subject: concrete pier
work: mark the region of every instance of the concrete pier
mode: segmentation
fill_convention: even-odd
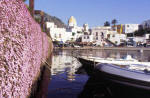
[[[142,51],[140,50],[145,51],[150,51],[150,48],[138,47],[82,47],[78,48],[72,47],[64,47],[62,48],[56,47],[53,49],[57,49],[70,50],[122,50],[126,51],[131,50],[129,51],[133,50],[134,52],[134,50],[139,51],[137,50]]]

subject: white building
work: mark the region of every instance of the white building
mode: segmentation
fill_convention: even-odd
[[[143,35],[143,37],[137,37],[139,36],[133,38],[133,40],[134,42],[139,43],[146,43],[146,39]]]
[[[50,34],[52,38],[53,41],[63,41],[64,43],[68,41],[75,41],[79,38],[82,37],[83,33],[82,34],[83,28],[84,27],[78,27],[77,24],[76,20],[72,15],[68,21],[68,27],[66,28],[57,28],[57,27],[54,23],[50,22],[47,22],[46,25],[50,32]]]
[[[124,24],[123,27],[123,33],[128,34],[129,33],[133,33],[138,30],[139,30],[139,24]]]
[[[71,38],[72,41],[77,41],[75,40],[79,38],[83,35],[82,30],[83,32],[83,27],[81,27],[77,26],[77,22],[75,18],[74,18],[72,15],[68,21],[68,26],[66,31],[72,35]]]
[[[93,39],[96,43],[97,44],[101,46],[104,46],[111,43],[108,43],[107,39],[108,40],[112,43],[118,45],[119,45],[125,41],[126,41],[126,35],[124,34],[118,34],[116,30],[115,32],[112,28],[112,27],[107,26],[109,27],[102,26],[104,27],[98,27],[92,28],[92,31]]]
[[[91,31],[91,33],[93,36],[93,41],[98,45],[103,46],[104,42],[105,44],[104,39],[107,38],[107,35],[110,30],[111,32],[111,27],[109,26],[107,27],[103,26],[101,27],[93,27]]]
[[[57,26],[55,26],[55,24],[51,22],[46,22],[46,25],[50,32],[50,34],[52,38],[53,41],[63,41],[64,43],[69,40],[71,40],[71,38],[72,34],[70,32],[66,32],[66,29],[64,28],[57,28]]]
[[[150,34],[145,34],[145,36],[146,40],[150,40]]]
[[[109,38],[110,41],[117,45],[119,45],[124,42],[126,41],[126,35],[124,34],[111,34]]]
[[[89,27],[88,24],[84,24],[83,27],[84,32],[88,32],[89,31]]]
[[[83,35],[82,36],[82,42],[88,42],[86,43],[90,42],[93,42],[94,40],[93,39],[93,35],[85,34]]]

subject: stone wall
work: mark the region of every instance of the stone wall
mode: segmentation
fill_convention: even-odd
[[[40,27],[31,16],[22,0],[0,0],[0,98],[24,98],[30,95],[32,85],[36,80],[37,79],[40,72],[41,63],[48,57],[48,55],[52,50],[52,45],[51,41],[47,36],[45,33],[41,32],[41,28]]]

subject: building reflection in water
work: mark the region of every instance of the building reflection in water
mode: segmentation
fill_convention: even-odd
[[[57,55],[53,56],[51,70],[51,75],[55,75],[60,74],[66,72],[67,79],[70,81],[74,81],[75,79],[75,73],[77,69],[78,68],[80,68],[78,67],[82,65],[77,61],[77,59],[72,56],[68,56],[66,52],[62,52],[60,53],[56,53],[60,55]]]
[[[121,50],[123,51],[119,50],[83,50],[77,51],[79,50],[75,51],[74,49],[73,53],[77,55],[78,53],[79,56],[83,56],[81,55],[86,56],[91,56],[105,58],[115,58],[120,59],[126,57],[128,55],[130,55],[134,58],[141,61],[146,61],[144,62],[150,61],[149,59],[150,57],[150,52],[148,51],[142,51],[144,52],[136,51],[125,51]],[[70,54],[72,52],[70,49]]]
[[[78,71],[76,70],[80,69],[81,65],[76,58],[71,55],[73,55],[72,51],[54,51],[54,53],[52,61],[51,72],[51,76],[50,78],[51,80],[48,86],[48,93],[47,98],[59,98],[63,97],[64,98],[77,98],[77,95],[81,92],[84,85],[87,80],[88,80],[88,76],[86,74],[82,74],[83,70]]]

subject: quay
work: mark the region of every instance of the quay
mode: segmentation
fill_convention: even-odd
[[[56,47],[54,49],[58,50],[56,49],[70,50],[118,50],[129,51],[127,50],[134,51],[134,50],[137,51],[142,51],[140,52],[145,51],[150,51],[150,48],[146,47],[148,48],[142,47],[64,47],[62,48]]]

